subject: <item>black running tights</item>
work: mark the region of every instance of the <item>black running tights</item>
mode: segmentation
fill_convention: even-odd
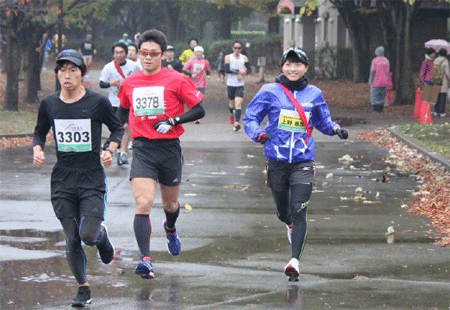
[[[86,256],[81,245],[82,240],[86,245],[91,246],[98,245],[106,240],[106,235],[104,227],[101,225],[102,219],[90,216],[85,216],[80,220],[73,218],[67,218],[59,219],[63,228],[66,240],[66,255],[69,266],[78,283],[82,284],[86,282]]]
[[[279,219],[288,225],[292,225],[292,234],[291,238],[292,242],[292,257],[298,259],[302,252],[306,240],[307,228],[307,205],[310,199],[312,191],[312,184],[298,184],[290,186],[290,191],[272,191]]]

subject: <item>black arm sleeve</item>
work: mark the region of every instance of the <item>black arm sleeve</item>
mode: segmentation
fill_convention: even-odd
[[[52,125],[50,120],[47,115],[46,110],[46,106],[44,102],[42,102],[39,108],[37,121],[33,137],[33,146],[40,145],[42,149],[44,149],[46,140],[46,136],[50,129]]]
[[[182,73],[190,77],[192,76],[192,72],[191,74],[190,72],[186,70],[182,70]]]
[[[105,82],[101,81],[99,83],[100,88],[109,88],[111,86],[110,83]]]
[[[103,122],[108,128],[110,132],[110,135],[108,139],[107,138],[108,142],[115,142],[119,144],[120,145],[124,133],[124,129],[121,123],[114,112],[114,111],[109,101],[109,100],[103,104],[102,108]]]
[[[248,62],[244,62],[246,63],[244,64],[247,70],[247,74],[250,74],[252,72],[250,63],[247,61]]]
[[[122,108],[120,105],[116,113],[117,117],[121,123],[123,125],[128,122],[129,110],[129,109]]]
[[[205,115],[205,111],[202,105],[201,106],[202,101],[201,101],[191,109],[190,109],[181,115],[173,118],[176,124],[181,124],[194,121],[203,118]]]
[[[225,72],[229,74],[239,74],[239,71],[237,70],[233,70],[233,72],[230,68],[230,64],[228,63],[226,63],[225,66]]]

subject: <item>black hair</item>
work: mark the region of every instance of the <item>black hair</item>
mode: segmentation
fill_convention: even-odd
[[[79,68],[81,72],[81,76],[83,77],[86,73],[87,72],[87,68],[85,64],[84,65],[84,61],[81,66],[77,66],[77,65],[68,60],[61,60],[56,63],[56,66],[54,70],[55,74],[57,74],[59,70],[67,64],[71,64],[75,67]]]
[[[188,44],[192,43],[191,42],[191,41],[195,41],[198,45],[198,39],[194,38],[190,38],[192,39],[189,39]]]
[[[284,63],[288,61],[292,63],[304,63],[294,52],[290,52],[286,57],[286,58],[282,64],[283,67]]]
[[[241,50],[243,47],[242,41],[241,43],[239,40],[235,40],[232,44],[231,46],[232,46],[233,48],[234,44],[239,43],[241,46]]]
[[[117,47],[123,48],[125,50],[125,54],[129,53],[128,52],[128,47],[125,43],[121,42],[117,42],[115,43],[114,43],[111,49],[111,53],[114,54],[114,49]]]
[[[155,29],[151,29],[144,32],[139,36],[138,49],[140,49],[142,44],[145,42],[153,42],[159,45],[163,53],[167,50],[167,39],[165,35],[160,31]]]
[[[446,49],[442,48],[441,48],[438,53],[439,53],[440,56],[447,56],[447,54],[448,54]]]
[[[435,51],[433,48],[426,48],[425,50],[427,55],[430,55],[436,52]]]
[[[135,48],[137,52],[138,48],[136,44],[134,43],[130,43],[128,46],[128,47],[131,46],[135,47]]]

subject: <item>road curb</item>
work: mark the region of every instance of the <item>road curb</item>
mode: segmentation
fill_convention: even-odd
[[[15,134],[0,134],[0,139],[5,138],[15,138],[32,137],[33,135],[33,133],[20,133],[22,134],[17,133]]]
[[[409,146],[416,149],[421,153],[431,158],[435,161],[438,162],[444,166],[450,171],[450,161],[449,159],[434,152],[428,149],[423,146],[415,139],[407,136],[394,127],[391,127],[387,128],[391,134],[392,134],[397,138]]]

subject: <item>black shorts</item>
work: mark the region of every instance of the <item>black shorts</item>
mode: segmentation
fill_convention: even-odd
[[[161,184],[168,186],[178,186],[181,182],[183,159],[180,143],[179,139],[161,140],[150,140],[143,138],[137,138],[132,141],[133,155],[130,174],[130,180],[134,178],[149,178],[157,181]]]
[[[231,86],[227,86],[227,93],[228,97],[230,100],[234,100],[237,97],[243,98],[244,96],[244,86],[236,86],[238,87]]]
[[[56,165],[53,169],[51,176],[51,201],[56,215],[58,219],[67,218],[75,218],[80,219],[84,216],[93,216],[105,220],[106,206],[107,187],[105,174],[102,166],[91,168],[79,168],[65,167]]]
[[[285,191],[289,190],[290,186],[298,184],[310,184],[314,183],[315,177],[315,163],[312,161],[296,163],[289,163],[267,160],[267,167],[268,187],[275,191]]]

